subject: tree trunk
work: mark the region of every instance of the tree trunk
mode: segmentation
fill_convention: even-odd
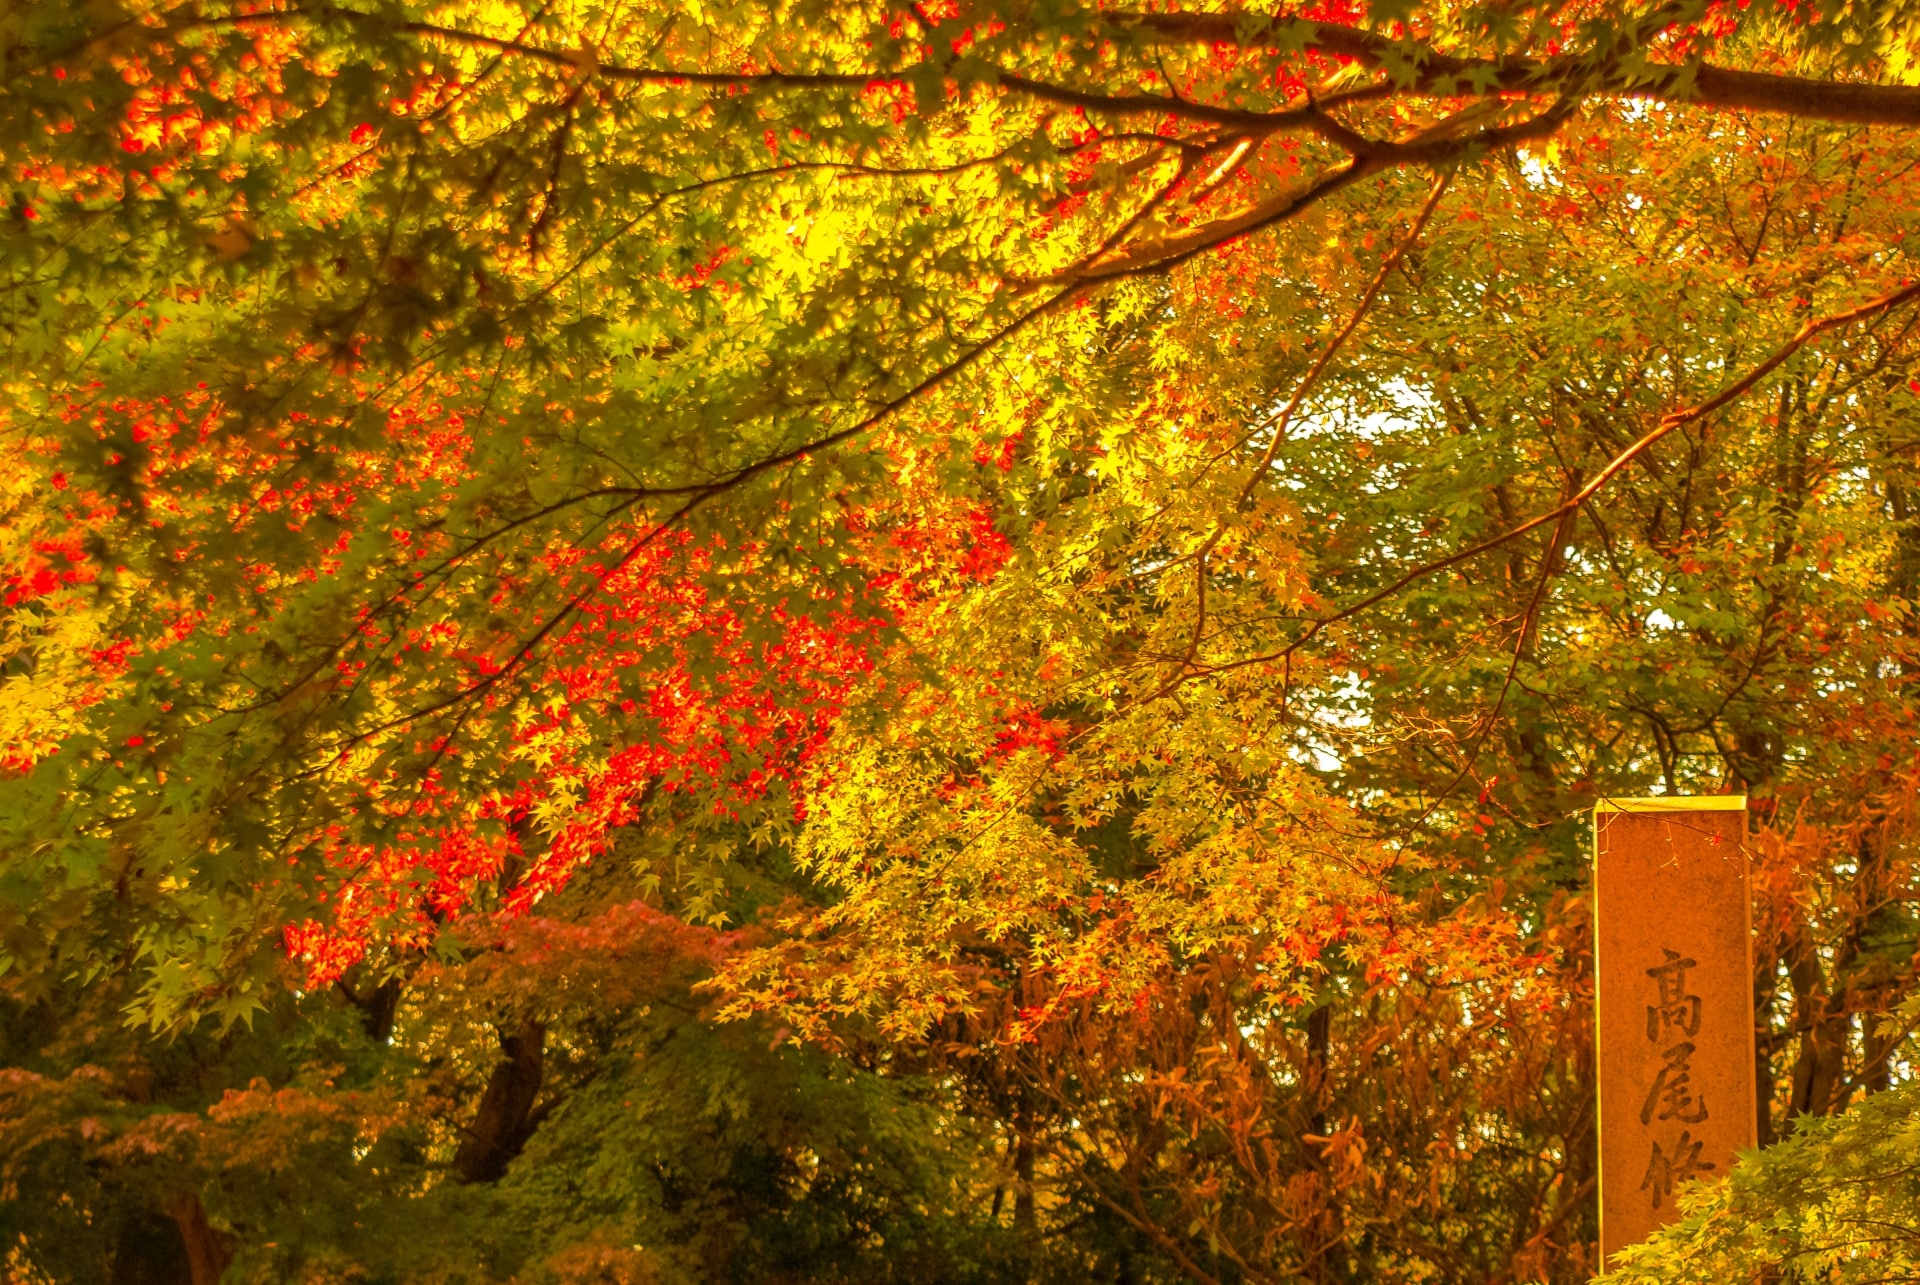
[[[172,1220],[157,1211],[143,1210],[121,1228],[113,1250],[108,1276],[108,1285],[197,1285],[178,1230]]]
[[[216,1231],[210,1226],[203,1203],[196,1192],[187,1192],[171,1201],[167,1211],[177,1225],[185,1251],[193,1285],[216,1285],[232,1260],[232,1237]]]
[[[115,1246],[108,1277],[109,1285],[217,1285],[232,1259],[232,1237],[211,1227],[198,1194],[190,1191],[175,1196],[160,1209],[147,1211],[123,1228]]]
[[[1330,1005],[1321,1005],[1309,1015],[1306,1026],[1307,1042],[1307,1061],[1304,1087],[1310,1110],[1309,1129],[1314,1135],[1324,1136],[1327,1131],[1326,1109],[1329,1099]]]
[[[1789,977],[1796,999],[1795,1024],[1801,1035],[1800,1046],[1793,1070],[1792,1091],[1788,1111],[1789,1119],[1825,1114],[1843,1082],[1848,1023],[1844,1010],[1836,1013],[1827,993],[1825,973],[1808,931],[1801,930],[1789,949]]]
[[[1771,1146],[1776,1137],[1770,1112],[1778,1079],[1774,1065],[1774,1051],[1778,1038],[1772,1030],[1770,1016],[1778,986],[1779,942],[1762,940],[1764,950],[1756,960],[1753,984],[1753,1018],[1754,1022],[1756,1138],[1758,1147]]]
[[[502,1058],[494,1067],[474,1118],[466,1128],[453,1162],[453,1171],[460,1180],[468,1182],[497,1182],[531,1135],[536,1122],[534,1108],[543,1079],[545,1026],[529,1019],[512,1033],[500,1032]]]
[[[398,1005],[403,990],[401,980],[396,974],[363,992],[354,990],[344,978],[336,981],[336,989],[360,1012],[362,1028],[369,1038],[380,1043],[387,1043],[391,1038]]]

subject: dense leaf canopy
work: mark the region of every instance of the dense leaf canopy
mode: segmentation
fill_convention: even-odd
[[[1626,1267],[1631,1279],[1728,1279],[1788,1259],[1866,1282],[1920,1254],[1908,1070],[1920,949],[1915,837],[1920,598],[1920,12],[1903,3],[1348,3],[1267,10],[981,3],[170,3],[17,4],[0,17],[0,1251],[19,1280],[96,1280],[1581,1280],[1596,1271],[1586,808],[1604,794],[1745,792],[1753,799],[1761,1142],[1786,1138]],[[1884,1198],[1816,1179],[1840,1153]]]

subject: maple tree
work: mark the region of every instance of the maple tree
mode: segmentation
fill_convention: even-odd
[[[1915,969],[1916,325],[1916,26],[1897,4],[1327,4],[1271,12],[1031,5],[20,5],[0,18],[0,452],[0,818],[1,1244],[20,1279],[803,1279],[1580,1280],[1596,1270],[1584,810],[1601,794],[1742,789],[1755,798],[1762,1140],[1787,1140],[1628,1271],[1688,1271],[1676,1237],[1751,1271],[1773,1261],[1726,1229],[1760,1201],[1808,1263],[1875,1263],[1825,1231],[1871,1215],[1796,1178],[1851,1146],[1850,1104],[1904,1120]],[[1902,1134],[1857,1164],[1897,1165]]]

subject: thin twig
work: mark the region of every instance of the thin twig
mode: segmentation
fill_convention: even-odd
[[[1673,431],[1719,410],[1740,398],[1818,334],[1897,307],[1920,297],[1920,283],[1915,283],[1849,310],[1806,323],[1764,361],[1709,400],[1664,416],[1655,427],[1617,454],[1593,478],[1561,504],[1506,531],[1444,557],[1410,569],[1387,586],[1330,615],[1316,618],[1301,636],[1279,650],[1250,657],[1205,671],[1213,673],[1285,659],[1331,625],[1343,621],[1395,596],[1411,584],[1505,545],[1584,506],[1620,472]]]
[[[1553,572],[1556,559],[1565,545],[1577,515],[1577,509],[1565,510],[1543,552],[1541,568],[1523,616],[1502,684],[1492,707],[1480,722],[1466,755],[1458,771],[1445,787],[1439,791],[1414,823],[1414,827],[1424,824],[1468,775],[1501,713],[1540,613]],[[1389,873],[1396,866],[1405,848],[1403,844],[1387,868]]]
[[[1243,511],[1263,478],[1271,467],[1292,417],[1346,341],[1355,333],[1377,299],[1389,275],[1421,235],[1449,185],[1453,171],[1444,169],[1437,175],[1428,198],[1408,232],[1383,261],[1344,325],[1332,338],[1298,384],[1273,426],[1273,436],[1256,467],[1250,472],[1233,505],[1233,511]],[[1205,587],[1208,557],[1228,531],[1225,521],[1221,520],[1195,555],[1197,612],[1194,628],[1178,673],[1184,673],[1198,655],[1205,624]]]
[[[1373,279],[1346,323],[1330,342],[1300,382],[1273,425],[1272,436],[1258,466],[1249,477],[1237,501],[1237,507],[1244,507],[1263,476],[1273,463],[1294,415],[1337,353],[1358,328],[1378,297],[1389,275],[1419,239],[1448,188],[1454,171],[1444,168],[1435,177],[1429,196],[1408,232],[1382,262]]]
[[[678,508],[650,527],[623,550],[615,562],[547,619],[499,668],[438,701],[373,726],[341,742],[343,749],[389,730],[425,719],[475,699],[516,672],[549,636],[666,533],[677,528],[706,503],[763,474],[794,463],[863,435],[923,396],[939,388],[980,360],[985,354],[1041,318],[1076,302],[1090,287],[1076,286],[1064,289],[1010,321],[957,358],[926,377],[854,424],[748,464],[710,483],[667,488],[653,488],[641,493],[657,496],[680,494],[688,496]]]

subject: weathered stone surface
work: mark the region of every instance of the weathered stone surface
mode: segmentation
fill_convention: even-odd
[[[1609,800],[1595,811],[1595,926],[1602,1253],[1608,1256],[1675,1218],[1675,1189],[1691,1179],[1725,1176],[1739,1151],[1756,1144],[1749,893],[1743,798]]]

